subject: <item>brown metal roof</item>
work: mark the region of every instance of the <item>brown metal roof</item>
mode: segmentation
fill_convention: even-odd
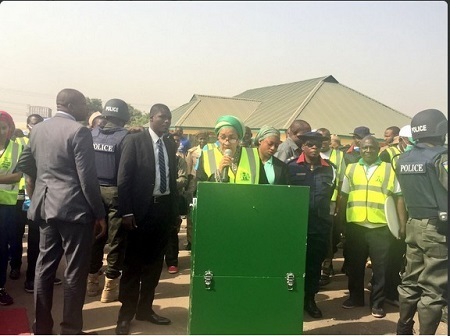
[[[294,119],[302,119],[308,121],[313,129],[324,127],[329,129],[332,134],[347,135],[358,126],[368,126],[377,138],[382,138],[386,128],[394,125],[401,127],[410,123],[410,117],[383,104],[359,92],[339,83],[332,75],[308,80],[248,90],[233,97],[222,97],[202,95],[194,95],[189,103],[183,105],[172,111],[173,117],[172,126],[182,126],[186,129],[213,128],[216,121],[222,115],[231,114],[241,118],[243,122],[253,130],[257,130],[264,125],[269,125],[280,130],[286,130]]]

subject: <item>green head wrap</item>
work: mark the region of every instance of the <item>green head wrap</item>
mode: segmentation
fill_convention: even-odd
[[[259,131],[256,136],[254,140],[254,142],[255,146],[259,146],[259,144],[260,140],[264,140],[266,138],[270,136],[277,136],[279,139],[280,135],[280,131],[275,128],[270,126],[264,125]]]
[[[221,116],[217,121],[215,127],[215,134],[218,135],[222,127],[233,127],[236,131],[238,135],[239,139],[242,139],[244,135],[245,130],[245,126],[241,120],[234,116],[230,115],[224,115],[226,116]]]

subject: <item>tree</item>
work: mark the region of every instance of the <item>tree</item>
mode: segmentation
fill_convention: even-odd
[[[142,126],[148,123],[149,121],[149,113],[145,113],[135,108],[129,104],[128,105],[128,106],[130,114],[130,119],[127,125],[132,126]]]
[[[97,98],[92,98],[86,97],[86,100],[88,108],[88,117],[97,111],[101,112],[103,109],[102,104],[102,100]]]

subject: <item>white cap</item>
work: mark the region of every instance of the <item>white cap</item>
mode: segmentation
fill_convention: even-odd
[[[404,137],[412,137],[411,127],[410,125],[406,125],[404,126],[400,129],[399,136]]]

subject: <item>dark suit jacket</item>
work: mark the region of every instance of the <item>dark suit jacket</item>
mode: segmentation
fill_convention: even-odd
[[[289,172],[288,165],[279,159],[273,155],[272,160],[275,175],[274,184],[275,185],[286,185],[290,184],[289,180]]]
[[[135,218],[137,226],[143,225],[149,217],[149,208],[152,203],[152,197],[155,184],[156,170],[153,141],[148,130],[128,135],[124,138],[123,147],[118,172],[119,215],[122,216],[129,214],[133,214]],[[175,201],[178,194],[176,184],[177,173],[176,156],[176,149],[174,141],[166,137],[163,137],[169,159],[169,180],[170,194],[172,197],[173,216],[178,216],[178,207]]]
[[[104,218],[105,212],[102,201],[96,170],[92,136],[88,129],[64,114],[58,112],[54,117],[33,127],[30,138],[29,145],[25,147],[16,169],[36,179],[31,204],[27,216],[32,220],[48,220],[55,219],[67,222],[91,223],[95,219]]]

